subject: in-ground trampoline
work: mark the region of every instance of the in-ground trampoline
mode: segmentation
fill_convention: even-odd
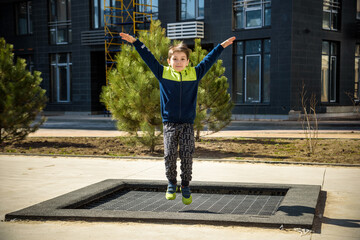
[[[312,228],[317,203],[321,187],[316,185],[268,184],[210,182],[192,182],[191,187],[193,198],[193,203],[189,205],[183,205],[180,192],[175,200],[171,201],[165,200],[165,194],[167,182],[163,181],[153,181],[109,179],[80,189],[55,198],[6,215],[4,220],[74,220],[97,221],[131,221],[204,224],[225,225],[243,225],[275,227],[293,227]]]

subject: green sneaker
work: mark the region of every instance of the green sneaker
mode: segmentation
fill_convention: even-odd
[[[175,184],[169,183],[167,188],[166,195],[166,199],[169,200],[175,200],[176,198],[176,193],[178,189],[177,185]]]
[[[188,205],[192,203],[192,197],[191,192],[189,186],[185,187],[181,186],[182,198],[182,200],[183,204]]]

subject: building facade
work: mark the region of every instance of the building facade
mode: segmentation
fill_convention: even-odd
[[[309,95],[314,94],[317,101],[317,112],[322,113],[330,112],[337,108],[351,107],[359,101],[360,27],[360,0],[244,0],[240,1],[226,0],[152,0],[152,10],[156,18],[160,19],[170,38],[184,40],[190,47],[194,45],[194,38],[201,38],[203,47],[209,49],[231,36],[236,36],[236,42],[222,54],[221,58],[226,69],[225,75],[228,79],[230,92],[235,106],[233,112],[234,116],[249,115],[271,115],[288,116],[289,112],[301,110],[300,93],[303,85]],[[27,59],[29,68],[41,71],[43,80],[42,87],[47,90],[49,100],[46,111],[77,112],[101,112],[105,109],[98,99],[101,89],[106,83],[105,73],[104,16],[103,0],[50,0],[24,1],[6,0],[0,2],[1,36],[14,45],[14,54]],[[107,0],[110,4],[118,4],[119,0]]]

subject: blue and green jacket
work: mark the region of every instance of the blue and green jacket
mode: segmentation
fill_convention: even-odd
[[[160,93],[161,113],[163,122],[180,123],[189,123],[193,124],[196,114],[196,105],[198,88],[199,82],[215,62],[224,49],[220,44],[215,47],[196,67],[186,67],[183,71],[179,72],[175,71],[172,67],[161,65],[143,43],[138,40],[136,40],[133,44],[140,55],[159,81],[160,87]]]

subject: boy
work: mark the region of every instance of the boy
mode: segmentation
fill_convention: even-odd
[[[169,66],[163,66],[159,63],[142,42],[128,34],[124,33],[119,33],[123,40],[133,44],[135,48],[159,81],[160,87],[160,91],[161,113],[163,121],[164,147],[164,155],[166,171],[166,176],[168,180],[168,186],[165,199],[172,200],[176,199],[177,183],[177,177],[176,164],[179,145],[179,153],[181,161],[181,185],[182,199],[183,203],[187,205],[192,202],[192,198],[189,186],[192,176],[192,157],[195,148],[194,141],[194,134],[193,125],[196,113],[196,106],[197,94],[199,82],[215,62],[225,48],[233,43],[235,37],[230,38],[218,45],[195,67],[188,67],[190,51],[185,44],[181,43],[170,48],[167,59]]]

